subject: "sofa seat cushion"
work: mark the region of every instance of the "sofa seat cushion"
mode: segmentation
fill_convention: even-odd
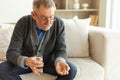
[[[77,66],[77,75],[75,79],[76,80],[104,80],[104,70],[101,66],[91,59],[89,58],[69,58],[70,61]]]

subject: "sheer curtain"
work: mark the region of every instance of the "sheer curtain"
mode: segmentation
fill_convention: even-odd
[[[110,26],[111,24],[111,29],[116,31],[120,31],[120,0],[112,0],[111,3],[111,21]]]

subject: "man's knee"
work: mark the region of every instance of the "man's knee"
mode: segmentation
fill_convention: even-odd
[[[6,61],[6,62],[1,63],[0,66],[0,70],[5,71],[12,70],[10,69],[14,67],[15,66],[10,63]]]
[[[70,67],[69,75],[73,78],[76,76],[77,71],[77,67],[73,64],[69,62],[68,63]]]

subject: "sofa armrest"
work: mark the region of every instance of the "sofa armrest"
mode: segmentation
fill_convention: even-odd
[[[97,62],[104,67],[105,71],[105,78],[106,76],[105,80],[120,80],[120,75],[119,77],[120,71],[120,63],[119,65],[120,59],[120,33],[111,31],[112,30],[108,29],[97,27],[90,27],[89,36],[90,50],[90,54],[91,58]]]

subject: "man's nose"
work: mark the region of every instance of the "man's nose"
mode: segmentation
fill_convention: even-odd
[[[51,24],[52,22],[50,18],[47,19],[47,24]]]

